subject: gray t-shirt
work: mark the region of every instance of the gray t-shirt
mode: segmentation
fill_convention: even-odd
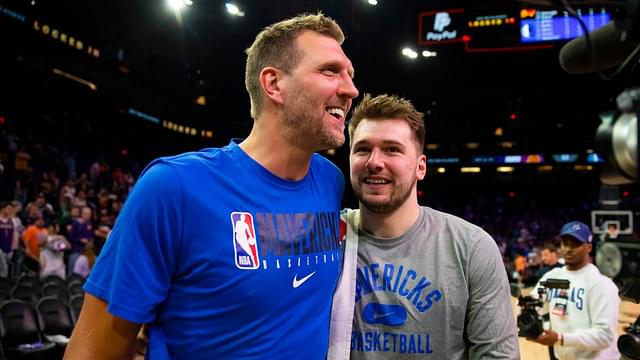
[[[422,206],[417,222],[402,236],[392,239],[379,239],[361,230],[359,235],[355,314],[351,345],[351,359],[411,359],[416,358],[447,359],[519,359],[518,338],[505,268],[495,241],[482,229],[459,218]]]

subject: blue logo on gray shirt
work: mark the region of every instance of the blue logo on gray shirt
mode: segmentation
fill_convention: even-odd
[[[370,324],[382,324],[392,326],[398,326],[404,324],[407,319],[407,312],[403,306],[399,305],[393,305],[374,303],[368,303],[363,310],[363,319]]]

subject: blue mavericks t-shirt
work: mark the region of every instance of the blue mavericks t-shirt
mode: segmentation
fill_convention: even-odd
[[[152,359],[292,358],[324,359],[327,352],[330,308],[340,268],[339,210],[344,184],[342,174],[332,163],[318,155],[313,156],[308,174],[301,181],[286,181],[272,174],[244,153],[233,141],[229,146],[158,159],[147,167],[127,200],[122,212],[85,286],[86,291],[107,302],[110,313],[133,322],[151,324],[148,357]]]

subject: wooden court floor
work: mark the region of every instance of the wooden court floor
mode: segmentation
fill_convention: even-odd
[[[523,338],[519,338],[521,355],[521,360],[542,360],[549,359],[547,347],[538,344],[527,340]],[[640,304],[636,304],[625,301],[621,302],[618,325],[618,335],[624,334],[624,327],[626,327],[633,323],[640,314]],[[517,305],[517,298],[512,298],[513,311],[515,317],[519,313],[519,309]]]

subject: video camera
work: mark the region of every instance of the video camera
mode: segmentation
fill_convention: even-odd
[[[602,241],[597,248],[595,262],[601,272],[613,278],[620,289],[621,299],[640,303],[640,241],[633,237],[633,215],[631,211],[622,211],[617,208],[620,196],[610,196],[619,185],[638,184],[637,162],[638,158],[638,138],[637,123],[640,112],[640,87],[632,87],[621,92],[616,99],[618,109],[600,114],[602,122],[596,133],[596,145],[598,153],[604,157],[605,163],[600,178],[604,188],[600,200],[603,210],[592,212],[592,229],[595,234],[602,233]],[[560,3],[567,12],[578,19],[584,34],[566,44],[560,51],[559,58],[561,67],[567,72],[573,74],[582,74],[596,72],[605,80],[613,79],[628,67],[636,70],[640,57],[640,0],[626,0],[617,2],[620,6],[612,22],[590,33],[566,0],[551,0],[555,3]],[[625,329],[626,333],[618,339],[618,349],[627,359],[640,359],[640,316],[633,324]],[[618,66],[611,75],[605,75],[601,70]]]
[[[522,296],[519,288],[512,286],[512,296],[518,297],[518,305],[520,308],[520,313],[517,318],[518,336],[528,338],[537,338],[544,330],[544,318],[539,313],[538,309],[544,305],[544,300],[547,289],[569,289],[571,283],[567,280],[561,279],[548,279],[540,283],[541,287],[538,290],[538,297],[534,298],[530,296]]]

